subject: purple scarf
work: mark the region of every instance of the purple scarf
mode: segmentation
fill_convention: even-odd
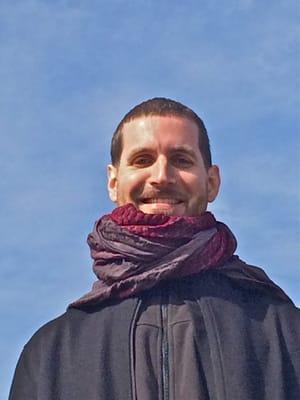
[[[98,303],[108,298],[123,299],[150,288],[163,280],[183,277],[221,266],[231,258],[236,248],[236,240],[232,233],[226,225],[216,221],[212,213],[206,212],[199,216],[170,216],[159,214],[144,214],[131,204],[116,208],[110,215],[104,216],[96,222],[92,233],[88,235],[88,242],[93,260],[93,270],[98,279],[90,292],[70,305],[74,307]]]

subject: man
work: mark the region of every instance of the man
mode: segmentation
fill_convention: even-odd
[[[300,320],[299,311],[283,291],[270,280],[261,269],[247,265],[234,255],[237,241],[227,226],[219,222],[207,210],[207,204],[216,198],[220,184],[219,168],[212,164],[206,129],[201,119],[186,106],[169,99],[155,98],[139,104],[125,116],[114,133],[111,149],[112,164],[108,166],[108,187],[110,198],[118,207],[110,214],[99,219],[88,239],[94,264],[93,268],[98,278],[91,292],[71,304],[65,314],[41,328],[26,345],[18,363],[9,400],[109,400],[132,399],[145,400],[168,399],[235,400],[300,400]]]

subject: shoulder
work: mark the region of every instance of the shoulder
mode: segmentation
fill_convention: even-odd
[[[267,330],[271,332],[280,331],[284,337],[293,342],[293,348],[299,347],[294,341],[300,336],[300,309],[296,307],[292,301],[284,291],[274,282],[269,277],[266,273],[263,268],[248,264],[235,256],[232,261],[224,265],[218,270],[219,278],[230,302],[235,303],[247,314],[251,317],[263,323]]]
[[[272,281],[263,268],[246,263],[237,256],[233,256],[231,260],[216,270],[226,277],[234,284],[244,289],[250,293],[260,293],[264,297],[275,303],[285,303],[293,307],[293,302],[280,286],[279,286],[273,281]],[[294,306],[296,310],[298,309]]]
[[[84,319],[84,313],[79,310],[68,310],[61,315],[43,325],[36,331],[25,345],[23,352],[30,353],[39,349],[43,351],[51,345],[55,346],[56,343],[69,333],[73,329],[75,325],[80,325],[80,321]]]
[[[262,268],[250,265],[242,261],[236,256],[231,261],[218,268],[211,269],[193,276],[188,277],[178,282],[178,287],[181,293],[185,296],[197,299],[203,303],[208,302],[213,305],[218,309],[234,313],[238,310],[242,311],[242,315],[252,317],[261,321],[267,321],[271,318],[278,321],[287,327],[290,324],[296,327],[300,335],[300,311],[282,289],[269,278]]]
[[[97,335],[101,335],[105,334],[110,330],[113,325],[117,329],[119,326],[126,325],[126,321],[130,321],[136,304],[136,299],[128,299],[123,301],[109,301],[99,305],[83,308],[69,308],[61,315],[45,324],[35,332],[29,341],[25,344],[24,349],[27,353],[31,351],[38,351],[39,349],[44,352],[47,348],[50,351],[55,351],[63,346],[75,345],[75,342],[83,338],[86,340],[92,339]]]

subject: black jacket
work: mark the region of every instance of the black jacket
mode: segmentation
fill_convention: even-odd
[[[300,400],[300,312],[292,303],[278,299],[270,292],[253,287],[242,287],[222,273],[214,270],[181,280],[165,283],[138,296],[119,302],[108,301],[92,308],[78,309],[71,308],[60,317],[42,327],[25,346],[16,369],[9,400],[124,400],[135,399],[136,378],[135,363],[136,354],[134,350],[136,322],[144,311],[144,305],[151,297],[167,309],[174,303],[187,306],[192,316],[196,357],[204,387],[205,397],[211,400]],[[157,395],[157,400],[169,395],[169,400],[186,398],[174,391],[175,383],[172,370],[177,368],[174,362],[171,366],[170,382],[164,382],[164,390]],[[169,341],[169,353],[177,351],[173,341]],[[195,372],[191,364],[191,371],[185,371],[187,378]],[[203,400],[200,396],[193,400]],[[202,328],[198,329],[200,319]]]

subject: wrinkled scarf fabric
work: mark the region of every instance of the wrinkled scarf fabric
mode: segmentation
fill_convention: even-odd
[[[221,266],[232,257],[237,245],[235,237],[226,225],[217,221],[211,213],[206,212],[199,216],[170,216],[158,214],[146,214],[136,209],[133,205],[129,204],[117,208],[110,214],[103,217],[96,222],[92,233],[88,236],[87,240],[91,250],[91,255],[94,261],[93,270],[98,279],[94,284],[91,291],[69,306],[77,307],[89,304],[95,304],[109,298],[123,299],[155,286],[159,281],[183,277]]]

